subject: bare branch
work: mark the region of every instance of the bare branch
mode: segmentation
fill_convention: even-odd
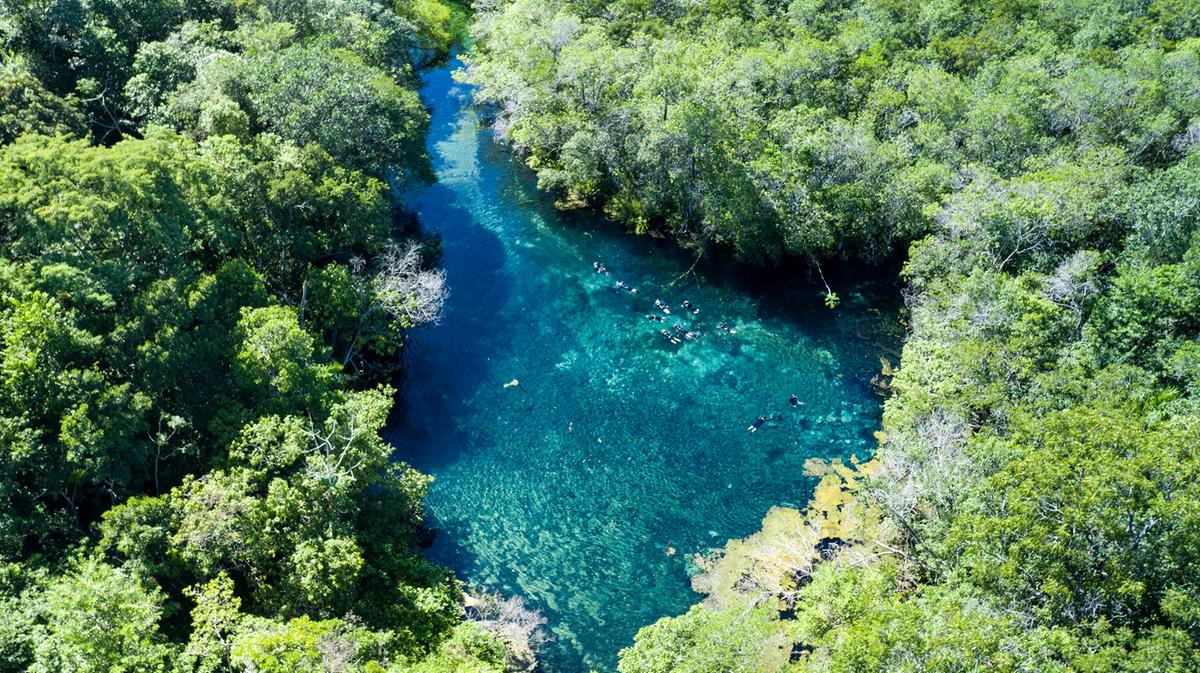
[[[445,272],[440,269],[431,270],[422,268],[421,246],[413,241],[403,248],[395,244],[389,245],[377,260],[379,266],[373,281],[379,307],[400,321],[406,327],[439,323],[447,292],[445,284]]]

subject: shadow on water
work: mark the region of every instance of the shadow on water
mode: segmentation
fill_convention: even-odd
[[[617,650],[630,644],[637,629],[665,615],[680,614],[699,598],[689,590],[688,557],[754,531],[770,506],[805,501],[814,483],[803,471],[805,460],[870,454],[881,401],[866,382],[877,372],[894,319],[894,300],[881,301],[868,278],[838,286],[845,303],[835,312],[824,308],[815,282],[750,272],[720,262],[701,264],[682,280],[695,258],[665,241],[627,236],[592,214],[558,212],[527,169],[480,130],[466,87],[453,83],[447,67],[427,74],[423,95],[432,117],[428,146],[439,182],[406,199],[426,227],[441,236],[450,294],[441,326],[416,332],[406,352],[402,399],[388,435],[399,457],[436,477],[427,501],[430,524],[440,531],[429,556],[455,568],[469,583],[523,596],[546,613],[554,641],[542,654],[549,673],[614,670]],[[675,326],[694,337],[673,342],[661,333]],[[745,432],[758,414],[773,417],[758,433]],[[613,287],[619,279],[640,290],[635,294]],[[791,409],[786,400],[794,391],[805,404]],[[612,275],[592,271],[598,260]],[[687,299],[700,313],[681,307]],[[661,298],[670,314],[654,305]]]
[[[412,417],[434,421],[431,429],[440,433],[454,428],[440,427],[435,420],[453,418],[459,411],[454,401],[463,399],[480,383],[488,371],[487,350],[473,347],[473,341],[503,339],[512,325],[500,311],[507,302],[512,286],[511,280],[503,273],[505,250],[498,237],[490,232],[445,226],[437,230],[441,237],[442,265],[451,281],[451,288],[441,324],[413,332],[406,343],[404,380],[407,384],[401,389],[400,416],[392,430],[423,431],[424,423],[410,424],[405,421]],[[441,204],[439,222],[468,222],[471,216],[468,210],[455,204],[457,194],[442,185],[433,185],[424,196]],[[455,377],[443,378],[445,366],[452,366],[461,373]],[[428,380],[440,380],[439,386],[420,385]],[[413,437],[419,446],[426,444],[427,437]]]

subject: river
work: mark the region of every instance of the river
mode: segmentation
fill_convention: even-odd
[[[470,584],[522,596],[547,615],[552,642],[541,653],[548,672],[615,671],[616,656],[640,628],[663,616],[680,614],[702,597],[689,589],[690,556],[754,531],[771,505],[804,503],[814,483],[802,470],[808,457],[869,456],[882,402],[868,381],[880,368],[881,342],[895,327],[894,287],[862,281],[835,281],[844,303],[831,312],[812,283],[746,273],[731,265],[702,263],[689,275],[694,257],[665,242],[631,235],[593,215],[559,213],[525,167],[490,137],[471,106],[469,87],[452,82],[452,65],[426,73],[422,95],[433,116],[428,143],[438,182],[408,198],[426,228],[440,233],[450,292],[442,324],[415,332],[407,349],[400,408],[388,434],[400,457],[436,478],[426,503],[429,522],[439,533],[429,555],[453,568]],[[675,345],[660,333],[678,323],[697,336]],[[746,429],[760,415],[771,418],[759,432]],[[618,279],[637,289],[636,294],[613,287]],[[593,262],[601,262],[612,275],[594,273]],[[670,316],[654,307],[656,298],[669,305]],[[803,403],[794,409],[787,399],[794,392]],[[686,299],[699,313],[680,307]]]

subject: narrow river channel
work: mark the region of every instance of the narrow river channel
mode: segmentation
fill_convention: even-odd
[[[389,436],[401,458],[437,478],[427,501],[429,521],[439,534],[429,555],[454,568],[470,584],[522,596],[547,615],[552,642],[543,650],[544,668],[551,673],[615,670],[616,655],[643,625],[684,611],[701,597],[690,590],[688,575],[692,555],[754,531],[771,505],[804,503],[814,482],[802,472],[806,459],[870,455],[882,402],[870,384],[895,326],[894,287],[841,280],[842,307],[827,310],[814,284],[749,275],[732,266],[701,263],[689,274],[694,257],[662,241],[630,235],[594,216],[557,212],[551,196],[537,190],[532,175],[482,128],[470,100],[470,88],[452,81],[454,63],[426,74],[423,97],[433,114],[428,144],[438,182],[409,198],[425,227],[440,234],[451,293],[442,325],[416,332],[406,354],[404,397]],[[675,344],[660,332],[678,324],[683,334]],[[771,419],[756,433],[746,431],[759,415]],[[653,305],[657,298],[669,306],[669,316]],[[602,263],[612,275],[594,272],[593,263]],[[616,289],[617,280],[638,291]],[[792,392],[803,404],[789,405]],[[681,307],[686,299],[699,313]]]

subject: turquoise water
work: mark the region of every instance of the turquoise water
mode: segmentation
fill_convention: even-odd
[[[688,275],[694,257],[660,241],[628,235],[593,216],[561,214],[536,187],[528,171],[481,129],[467,87],[454,83],[447,68],[428,73],[422,94],[433,115],[429,146],[439,181],[409,199],[427,229],[440,233],[451,292],[442,325],[417,332],[407,350],[403,400],[389,436],[401,457],[436,477],[426,507],[438,534],[430,556],[455,568],[469,583],[523,596],[546,613],[553,641],[543,651],[544,668],[553,673],[615,670],[616,655],[641,627],[663,616],[680,614],[700,598],[688,588],[688,558],[755,530],[770,505],[803,503],[813,484],[801,469],[808,457],[868,456],[880,415],[880,398],[869,385],[895,314],[873,309],[891,289],[837,280],[844,302],[836,312],[823,307],[817,288],[808,281],[755,278],[728,266],[700,264]],[[700,335],[675,345],[659,333],[678,322]],[[648,321],[656,297],[671,306],[665,323]],[[753,435],[745,430],[759,415],[776,416]],[[639,289],[635,294],[613,288],[617,279]],[[686,299],[701,311],[690,315],[679,306]],[[602,262],[613,275],[595,274],[594,261]],[[792,392],[804,403],[794,410],[787,401]],[[721,321],[737,333],[716,330]]]

